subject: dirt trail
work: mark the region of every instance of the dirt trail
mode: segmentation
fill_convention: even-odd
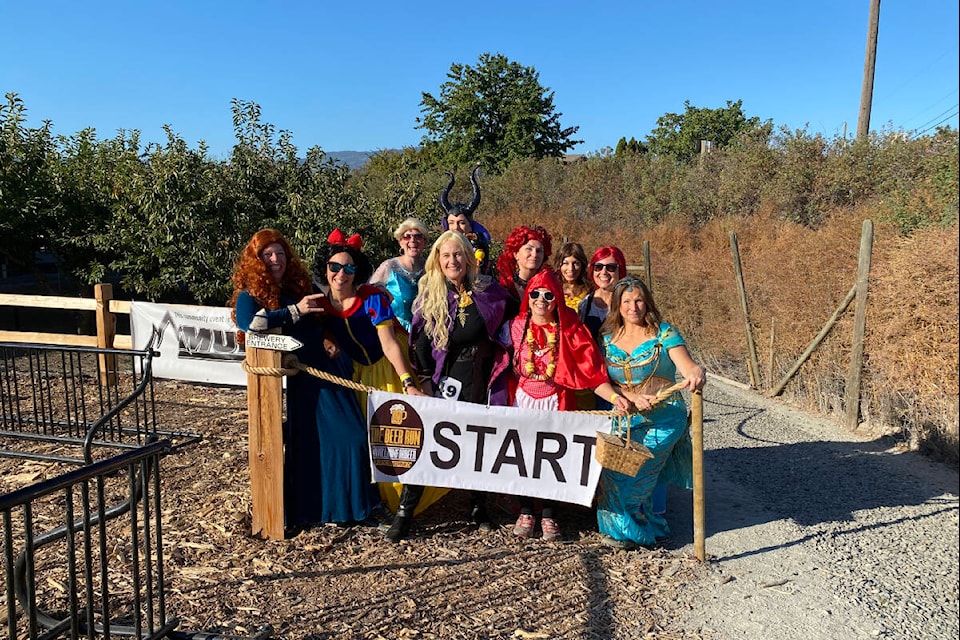
[[[901,452],[884,441],[871,441],[843,431],[836,423],[732,386],[713,381],[704,392],[706,547],[712,575],[684,591],[683,604],[690,608],[682,627],[708,638],[744,640],[782,638],[958,638],[958,471],[911,453]],[[671,491],[668,518],[675,533],[670,548],[683,549],[692,544],[691,493]]]

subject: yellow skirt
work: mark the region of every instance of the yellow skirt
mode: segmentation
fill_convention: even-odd
[[[403,394],[403,387],[395,370],[386,357],[382,357],[379,361],[371,365],[362,365],[354,362],[354,371],[353,380],[365,386],[399,394]],[[380,482],[378,487],[381,498],[390,510],[395,513],[399,505],[399,498],[402,487],[402,483],[392,483]],[[450,489],[433,487],[426,487],[422,496],[415,510],[415,515],[419,514],[445,495]],[[356,391],[364,416],[367,417],[367,391]]]

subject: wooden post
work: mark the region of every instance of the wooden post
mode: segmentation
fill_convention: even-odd
[[[856,294],[857,286],[855,285],[849,292],[831,317],[821,329],[817,336],[813,339],[806,349],[786,373],[778,384],[769,394],[771,397],[779,395],[783,390],[788,382],[795,374],[816,348],[828,334],[836,323],[840,316],[847,308]]]
[[[644,276],[644,281],[648,288],[652,293],[653,288],[649,241],[643,241],[643,254]]]
[[[759,384],[759,369],[757,353],[751,326],[739,252],[736,232],[730,231],[730,239],[736,283],[737,284],[741,307],[744,317],[748,351],[748,369],[751,388],[757,389]]]
[[[116,334],[116,316],[109,309],[110,302],[113,298],[112,284],[107,283],[101,283],[94,286],[96,305],[96,324],[97,344],[98,348],[113,348]],[[117,360],[115,355],[107,354],[100,354],[98,363],[101,382],[105,385],[115,384],[116,380]]]
[[[857,140],[866,140],[868,136],[872,105],[872,100],[876,62],[877,42],[880,6],[880,0],[871,0],[868,24],[868,33],[861,96],[861,100],[858,121]]]
[[[859,416],[860,394],[867,302],[869,273],[870,269],[873,237],[873,230],[872,221],[866,219],[862,226],[862,230],[856,289],[856,301],[854,323],[854,331],[850,367],[846,381],[845,396],[845,415],[844,426],[849,430],[854,431],[859,425]]]
[[[771,316],[770,336],[768,362],[767,375],[767,382],[772,381],[774,374],[774,367],[775,359],[774,355],[775,347],[775,319]]]
[[[278,376],[249,373],[247,383],[249,430],[248,445],[252,506],[252,533],[271,539],[284,539],[283,449],[281,415],[282,403],[282,379]],[[247,347],[246,359],[249,366],[256,368],[281,368],[281,355],[279,351]]]
[[[702,391],[694,391],[691,395],[691,429],[693,472],[693,511],[694,551],[695,557],[701,561],[706,560],[705,541],[705,509],[703,460],[704,456],[703,437],[703,408]]]

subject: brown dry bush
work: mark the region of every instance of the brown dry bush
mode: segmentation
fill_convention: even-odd
[[[949,452],[955,445],[958,435],[958,353],[960,346],[958,335],[958,306],[960,247],[958,232],[954,229],[929,229],[916,232],[908,238],[895,238],[883,249],[883,259],[873,268],[866,340],[869,357],[867,369],[874,383],[865,399],[880,416],[881,424],[903,423],[911,435],[912,444],[934,451]]]
[[[818,229],[782,219],[769,204],[756,216],[714,218],[698,229],[673,219],[650,228],[628,223],[605,225],[535,210],[504,210],[484,219],[495,238],[503,238],[518,224],[543,224],[552,232],[557,247],[564,238],[581,242],[588,253],[608,243],[622,248],[631,266],[643,265],[643,241],[650,242],[652,287],[665,319],[679,327],[697,358],[715,373],[749,384],[749,352],[731,253],[731,231],[736,234],[760,376],[756,386],[767,391],[776,386],[832,316],[856,282],[861,232],[864,220],[879,218],[878,204],[832,210]],[[920,230],[905,239],[893,223],[875,222],[861,398],[861,431],[877,436],[888,436],[956,465],[958,458],[958,233],[957,228]],[[841,314],[835,326],[783,390],[783,398],[802,407],[840,417],[844,411],[844,395],[852,346],[854,302]]]

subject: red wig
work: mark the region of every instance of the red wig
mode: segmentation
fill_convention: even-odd
[[[591,257],[589,265],[591,284],[596,286],[593,276],[593,265],[599,262],[603,262],[612,257],[618,265],[618,280],[626,277],[627,273],[625,257],[621,250],[615,246],[605,246],[597,249]]]
[[[552,239],[550,234],[543,226],[537,225],[533,227],[519,226],[512,230],[505,243],[505,248],[497,260],[497,269],[501,283],[508,288],[513,287],[513,274],[517,269],[516,254],[520,248],[532,240],[538,240],[544,247],[544,258],[541,268],[549,268],[548,260],[552,253]]]
[[[240,253],[235,266],[232,278],[234,290],[228,306],[233,307],[240,292],[246,290],[267,310],[275,310],[280,308],[279,300],[281,292],[286,292],[298,299],[312,292],[312,284],[310,276],[286,238],[278,230],[267,228],[256,232]],[[280,285],[274,282],[261,255],[265,247],[275,243],[283,248],[287,258],[287,265]]]

